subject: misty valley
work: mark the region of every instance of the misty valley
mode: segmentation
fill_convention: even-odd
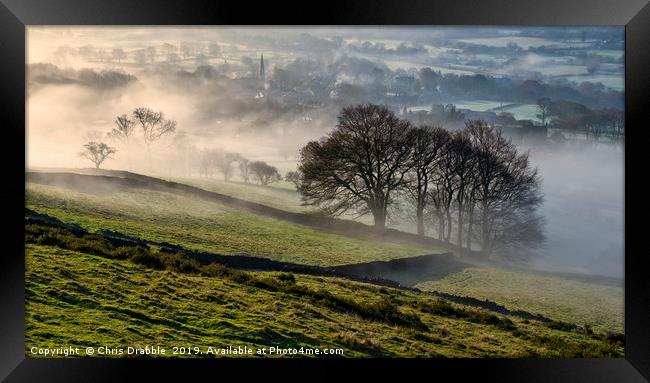
[[[107,350],[166,349],[149,357],[624,357],[623,280],[624,142],[623,29],[610,27],[413,27],[409,28],[215,27],[28,27],[25,238],[26,258],[26,356],[43,357],[31,349],[103,348]],[[252,350],[245,353],[206,353],[207,348]],[[126,353],[82,354],[74,356],[125,357]],[[182,345],[193,352],[171,353]],[[256,353],[268,347],[284,352]]]

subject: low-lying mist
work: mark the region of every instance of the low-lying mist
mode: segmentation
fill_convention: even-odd
[[[27,106],[27,165],[33,167],[83,167],[91,165],[78,155],[84,143],[91,141],[104,141],[117,148],[118,152],[103,167],[126,168],[131,164],[132,170],[143,170],[145,153],[140,138],[140,131],[135,131],[134,141],[128,149],[123,143],[111,140],[106,134],[116,126],[114,120],[121,114],[129,114],[137,107],[147,107],[164,113],[166,118],[178,121],[177,133],[181,132],[195,149],[217,148],[241,154],[252,160],[258,159],[285,162],[296,159],[300,147],[309,140],[320,137],[335,120],[327,111],[319,110],[297,121],[293,115],[272,102],[261,99],[248,99],[236,97],[241,90],[231,81],[223,81],[217,76],[189,74],[171,70],[163,73],[139,73],[135,81],[109,88],[91,84],[38,82],[37,78],[30,84]],[[172,134],[163,137],[152,146],[153,166],[151,172],[164,172],[168,170],[164,163],[177,147]],[[289,166],[282,166],[282,170],[294,170]]]
[[[540,210],[547,220],[546,230],[547,236],[546,245],[540,251],[541,257],[535,262],[538,267],[555,271],[586,273],[619,277],[623,277],[624,233],[624,148],[622,144],[611,144],[603,143],[596,145],[590,142],[579,144],[567,144],[559,146],[530,147],[531,152],[530,157],[534,165],[538,167],[543,179],[542,187],[546,198]]]

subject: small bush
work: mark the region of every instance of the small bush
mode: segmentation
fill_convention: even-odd
[[[295,284],[296,282],[295,276],[291,273],[283,273],[279,275],[278,276],[277,278],[281,281],[291,284]]]
[[[141,254],[137,254],[130,258],[130,261],[134,263],[158,270],[163,270],[163,265],[159,258],[148,253],[143,253]]]
[[[608,332],[603,336],[603,340],[607,341],[607,342],[621,346],[625,346],[625,335],[621,333],[616,333]]]
[[[379,350],[381,347],[379,341],[362,336],[349,331],[347,332],[340,332],[335,334],[334,337],[335,340],[353,349],[358,349],[365,350],[369,349],[374,350]]]
[[[551,329],[563,331],[571,331],[575,329],[577,327],[574,325],[566,322],[556,321],[549,321],[551,322],[546,322],[546,326]]]
[[[506,317],[499,317],[493,314],[487,313],[480,311],[472,311],[455,307],[445,300],[439,299],[432,302],[418,302],[417,307],[422,311],[434,315],[466,320],[473,323],[491,325],[507,331],[515,331],[516,327],[512,321]]]
[[[197,261],[188,258],[184,255],[180,253],[172,254],[159,253],[157,255],[164,269],[177,272],[195,274],[199,273],[201,266]]]
[[[534,343],[545,348],[550,352],[554,352],[563,358],[589,358],[612,357],[616,357],[621,356],[619,351],[616,345],[610,343],[600,342],[570,342],[561,337],[555,336],[538,336],[532,338]]]

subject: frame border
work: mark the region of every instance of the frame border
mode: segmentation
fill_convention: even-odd
[[[24,203],[24,166],[16,160],[19,155],[25,160],[25,32],[28,25],[289,25],[298,23],[313,25],[513,25],[550,26],[625,25],[626,36],[625,59],[625,112],[627,129],[625,139],[625,174],[644,174],[641,164],[648,135],[642,113],[650,109],[650,54],[648,50],[650,33],[650,4],[645,0],[556,0],[536,1],[486,0],[474,3],[470,0],[438,1],[358,0],[353,3],[340,0],[330,1],[316,11],[304,12],[308,4],[280,4],[273,2],[251,4],[247,2],[147,0],[134,1],[122,0],[105,1],[97,0],[0,0],[0,75],[3,81],[0,91],[0,104],[5,113],[0,114],[0,123],[8,134],[9,150],[1,151],[9,178],[0,192],[5,204],[5,219],[9,220],[5,240],[8,249],[0,269],[0,307],[6,308],[0,318],[0,380],[15,381],[47,379],[51,381],[108,381],[130,376],[134,368],[145,370],[151,375],[146,380],[169,376],[188,368],[214,374],[219,367],[237,368],[245,377],[252,366],[263,368],[265,374],[285,373],[298,367],[297,363],[283,360],[165,360],[140,360],[136,363],[129,360],[83,359],[30,359],[25,357],[24,342]],[[504,382],[536,381],[571,382],[641,382],[650,380],[650,329],[646,321],[650,316],[650,281],[643,269],[643,228],[635,223],[647,209],[639,209],[641,200],[630,176],[625,178],[625,199],[634,209],[625,210],[625,311],[626,357],[619,359],[489,359],[415,360],[405,359],[383,360],[336,360],[336,364],[359,371],[381,373],[404,368],[426,368],[436,375],[442,373],[462,379],[472,376],[495,377]],[[329,360],[301,360],[300,367],[336,378],[340,373]]]

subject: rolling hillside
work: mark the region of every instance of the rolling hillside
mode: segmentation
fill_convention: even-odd
[[[197,347],[202,354],[167,355],[172,356],[218,356],[205,353],[208,347],[219,349],[234,347],[294,349],[296,353],[287,356],[311,356],[299,353],[301,348],[341,350],[344,357],[390,356],[405,357],[476,357],[485,356],[518,357],[541,356],[547,357],[622,356],[623,350],[619,340],[561,328],[538,322],[498,316],[482,310],[452,304],[423,293],[385,288],[341,279],[279,273],[244,273],[221,268],[184,268],[165,263],[169,269],[160,270],[136,257],[126,260],[95,255],[44,244],[57,242],[61,246],[70,246],[71,237],[29,226],[26,249],[26,349],[67,344],[84,348],[90,346],[116,348],[156,346],[172,350],[174,346]],[[87,240],[82,243],[97,252],[105,245]],[[147,251],[152,258],[160,255]],[[123,246],[118,252],[128,252]]]
[[[363,267],[357,271],[361,276],[390,279],[407,286],[414,286],[424,290],[492,301],[510,310],[518,310],[582,326],[587,325],[600,332],[623,332],[622,286],[615,283],[605,284],[595,278],[579,280],[559,275],[545,275],[521,269],[511,270],[470,260],[443,256],[450,250],[428,244],[359,236],[352,232],[347,235],[320,230],[315,226],[305,225],[244,210],[208,199],[139,187],[118,187],[94,189],[78,185],[66,187],[30,183],[26,185],[27,207],[39,213],[48,215],[65,222],[77,224],[92,232],[113,231],[155,242],[176,244],[191,250],[227,255],[256,256],[276,261],[324,267],[372,264],[377,261],[410,260],[422,255],[440,254],[440,260],[422,266],[382,270],[374,274]],[[239,184],[219,186],[220,193],[229,186],[235,189],[251,189],[248,193],[235,193],[239,198],[261,202],[254,193],[267,193],[256,186]],[[269,193],[285,193],[281,190]]]

